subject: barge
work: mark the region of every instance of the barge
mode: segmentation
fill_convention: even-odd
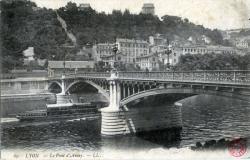
[[[99,109],[103,106],[94,102],[89,102],[91,103],[74,103],[54,104],[48,104],[46,105],[46,109],[42,110],[38,110],[28,111],[19,114],[15,117],[21,121],[34,121],[53,120],[63,120],[83,118],[87,118],[91,119],[100,117],[100,114]]]

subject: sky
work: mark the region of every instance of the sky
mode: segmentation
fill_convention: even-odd
[[[133,13],[140,13],[143,3],[154,3],[155,7],[155,12],[160,18],[164,15],[170,15],[179,16],[183,18],[188,18],[190,21],[208,28],[214,29],[216,28],[224,30],[231,29],[250,28],[250,20],[248,20],[250,17],[250,0],[30,0],[35,2],[39,7],[43,7],[56,9],[66,5],[70,1],[74,2],[78,4],[83,3],[90,3],[91,7],[99,12],[103,11],[107,13],[111,13],[113,9],[125,11],[123,10],[128,9]]]

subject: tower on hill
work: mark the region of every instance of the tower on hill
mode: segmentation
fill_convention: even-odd
[[[155,8],[153,3],[144,3],[142,9],[141,13],[144,14],[150,14],[154,15],[155,13]]]

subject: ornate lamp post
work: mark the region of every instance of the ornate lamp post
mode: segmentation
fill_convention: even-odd
[[[64,51],[64,55],[63,66],[63,75],[65,75],[65,70],[66,62],[65,61],[66,57],[66,53]]]
[[[112,48],[114,55],[114,61],[112,66],[112,70],[116,70],[115,64],[116,62],[116,55],[118,51],[118,47],[117,44],[114,44],[113,48]]]
[[[172,46],[171,45],[167,45],[169,46],[164,50],[164,54],[167,55],[167,68],[169,71],[170,67],[170,62],[169,58],[171,53],[172,53]]]

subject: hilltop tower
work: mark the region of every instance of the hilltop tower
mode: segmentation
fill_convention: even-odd
[[[142,9],[141,13],[144,14],[150,14],[154,15],[155,13],[155,8],[153,3],[144,3]]]

